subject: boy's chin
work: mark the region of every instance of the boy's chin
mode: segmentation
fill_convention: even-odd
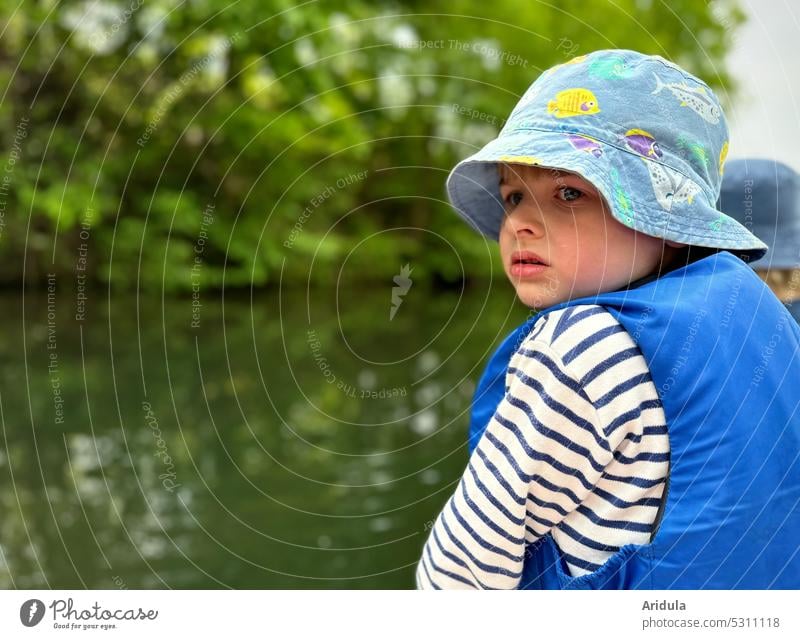
[[[542,310],[566,300],[566,298],[553,294],[547,295],[543,295],[539,292],[531,291],[526,291],[524,285],[516,287],[517,297],[521,303],[527,307],[537,311]]]

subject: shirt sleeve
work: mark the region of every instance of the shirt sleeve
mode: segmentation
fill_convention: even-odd
[[[613,458],[613,454],[592,402],[558,355],[547,343],[528,339],[512,357],[506,378],[506,392],[470,459],[458,486],[433,525],[416,572],[417,588],[515,589],[520,583],[526,546],[543,537],[586,499]]]

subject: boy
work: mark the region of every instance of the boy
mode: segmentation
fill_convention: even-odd
[[[755,235],[770,245],[767,255],[750,265],[768,285],[778,298],[786,304],[795,319],[800,323],[800,175],[788,166],[782,163],[764,159],[739,159],[728,162],[723,180],[718,208],[752,230]]]
[[[800,379],[800,331],[781,304],[744,262],[763,256],[767,247],[744,227],[714,208],[727,149],[727,126],[717,100],[705,84],[665,59],[614,49],[581,56],[545,72],[522,97],[497,139],[455,167],[448,180],[449,195],[459,213],[483,234],[498,240],[504,267],[522,302],[540,312],[508,338],[497,352],[507,354],[504,389],[488,384],[489,412],[463,478],[433,526],[417,570],[419,588],[755,588],[800,587],[800,398],[780,386]]]

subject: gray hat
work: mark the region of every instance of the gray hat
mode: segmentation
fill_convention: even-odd
[[[731,159],[725,167],[720,196],[717,208],[743,225],[770,247],[763,258],[749,264],[755,268],[772,269],[800,268],[800,175],[785,164],[768,159]]]

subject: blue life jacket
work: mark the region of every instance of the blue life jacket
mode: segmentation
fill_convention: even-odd
[[[598,304],[606,308],[634,339],[646,360],[665,413],[670,443],[670,468],[661,507],[648,545],[625,545],[596,572],[572,578],[550,533],[528,547],[520,589],[800,589],[800,326],[748,265],[727,251],[720,251],[634,288],[571,300],[545,309],[512,332],[492,356],[476,390],[470,432],[471,453],[505,392],[505,372],[511,357],[538,319],[553,311],[578,304]]]

